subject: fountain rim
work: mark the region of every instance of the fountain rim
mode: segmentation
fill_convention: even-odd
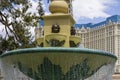
[[[1,58],[5,58],[4,57],[13,55],[18,54],[22,54],[33,53],[46,52],[50,52],[48,53],[55,52],[59,52],[70,53],[68,52],[73,53],[71,52],[77,53],[81,53],[79,52],[86,54],[91,54],[102,55],[111,57],[116,59],[117,61],[117,57],[113,54],[112,53],[100,50],[91,49],[83,48],[68,48],[54,47],[43,47],[45,48],[39,47],[35,47],[37,48],[32,48],[18,49],[6,52],[1,55],[0,56]]]

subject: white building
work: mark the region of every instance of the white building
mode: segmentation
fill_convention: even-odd
[[[87,23],[89,24],[77,24],[75,25],[76,31],[76,36],[80,36],[82,39],[81,44],[83,44],[85,48],[96,49],[107,51],[112,53],[115,54],[118,58],[116,65],[115,71],[116,73],[120,73],[120,16],[116,15],[112,16],[106,19],[107,20],[100,23],[96,24]]]
[[[35,29],[35,39],[37,39],[41,37],[43,37],[43,26],[42,25],[43,21],[40,25],[39,22],[37,26]]]

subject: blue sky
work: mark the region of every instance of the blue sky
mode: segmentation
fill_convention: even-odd
[[[73,3],[73,12],[74,18],[76,22],[77,23],[78,23],[82,24],[91,22],[93,23],[97,23],[103,21],[108,17],[114,15],[120,15],[120,0],[74,0]],[[43,0],[44,6],[44,8],[46,12],[46,14],[49,14],[48,9],[48,7],[47,0]]]

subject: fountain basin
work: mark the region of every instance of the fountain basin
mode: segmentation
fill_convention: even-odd
[[[117,59],[117,57],[107,52],[95,50],[88,49],[70,48],[63,48],[54,47],[50,48],[34,48],[22,49],[10,51],[1,55],[2,66],[4,71],[5,76],[5,80],[17,80],[15,76],[17,76],[16,73],[18,70],[25,75],[33,80],[83,80],[87,79],[93,75],[95,74],[104,66],[112,65],[112,66],[108,68],[111,70],[111,75],[112,75],[114,67],[114,65]],[[96,80],[98,80],[97,78]],[[102,80],[104,80],[103,78]],[[11,74],[8,74],[9,73]]]

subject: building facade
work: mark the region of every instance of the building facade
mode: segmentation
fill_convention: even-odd
[[[116,55],[118,58],[116,65],[115,71],[116,73],[120,73],[120,17],[119,15],[115,15],[113,16],[112,16],[106,19],[106,21],[101,22],[97,24],[87,23],[89,24],[75,24],[76,32],[76,36],[80,36],[82,39],[81,44],[84,45],[85,48],[95,49],[107,51],[112,53]]]

